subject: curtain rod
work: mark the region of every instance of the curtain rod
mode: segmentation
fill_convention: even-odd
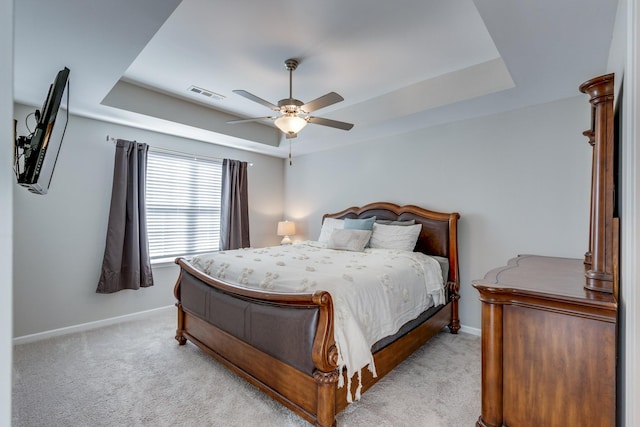
[[[174,150],[158,147],[156,147],[149,145],[149,148],[154,151],[167,152],[165,153],[176,154],[196,158],[200,158],[210,160],[223,161],[223,158],[215,157],[204,155],[198,155],[190,153]],[[105,140],[115,143],[119,138],[115,138],[107,135]],[[249,166],[253,166],[253,163],[248,163]]]

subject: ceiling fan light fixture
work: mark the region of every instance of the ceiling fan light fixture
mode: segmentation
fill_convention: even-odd
[[[344,100],[341,96],[334,92],[328,93],[309,102],[305,103],[297,99],[293,98],[292,89],[292,72],[297,68],[299,61],[295,59],[289,59],[285,61],[285,66],[289,73],[289,97],[280,100],[277,105],[256,96],[244,90],[233,90],[233,92],[250,100],[258,103],[280,114],[278,118],[271,116],[227,121],[231,124],[257,121],[267,119],[274,120],[274,125],[285,134],[287,139],[295,138],[298,132],[304,128],[309,123],[345,130],[350,130],[353,126],[353,124],[308,115],[319,109],[324,108]]]
[[[308,122],[303,118],[296,115],[284,115],[278,118],[273,122],[280,130],[286,134],[296,134],[306,126]]]

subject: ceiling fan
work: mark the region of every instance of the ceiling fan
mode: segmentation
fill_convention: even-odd
[[[331,92],[309,102],[305,103],[292,97],[292,73],[297,68],[299,61],[295,59],[289,59],[284,62],[286,68],[289,72],[289,97],[280,100],[277,105],[271,103],[244,90],[233,90],[233,92],[248,99],[263,105],[280,114],[276,116],[268,116],[253,118],[228,121],[227,124],[233,124],[264,120],[268,119],[273,120],[275,125],[284,133],[287,139],[295,138],[298,132],[309,123],[331,127],[349,131],[354,124],[308,115],[311,113],[322,108],[335,104],[344,100],[344,98],[335,92]]]

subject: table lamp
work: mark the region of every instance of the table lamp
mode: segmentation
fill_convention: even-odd
[[[279,236],[284,236],[281,242],[281,245],[287,245],[292,243],[289,236],[295,235],[295,223],[288,221],[278,221],[277,234]]]

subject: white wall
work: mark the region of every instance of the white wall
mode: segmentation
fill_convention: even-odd
[[[638,189],[640,189],[640,175],[637,170],[640,163],[639,137],[637,124],[640,117],[640,99],[638,95],[638,83],[640,79],[640,36],[638,29],[640,14],[637,0],[620,1],[616,18],[614,36],[610,53],[609,68],[616,72],[616,78],[620,80],[624,79],[622,121],[622,145],[621,149],[622,165],[621,253],[620,290],[620,337],[618,398],[619,404],[619,425],[630,427],[640,425],[640,408],[637,404],[640,399],[640,338],[637,333],[640,329],[640,271],[638,264],[640,237],[640,212],[638,204]]]
[[[48,195],[34,195],[14,183],[14,335],[18,337],[115,317],[171,305],[175,302],[172,291],[179,269],[173,264],[153,268],[155,285],[149,288],[106,295],[95,293],[103,255],[110,200],[115,145],[106,141],[106,136],[145,142],[152,146],[221,158],[226,157],[254,163],[248,171],[251,243],[255,246],[278,244],[279,238],[275,234],[277,221],[282,219],[284,178],[282,159],[232,149],[75,116],[71,116]],[[16,104],[14,116],[19,120],[19,134],[25,135],[24,119],[34,108]]]
[[[618,407],[618,425],[630,427],[640,425],[640,408],[637,404],[640,399],[640,338],[638,334],[640,327],[640,270],[637,264],[639,254],[640,234],[640,219],[637,194],[640,187],[640,177],[638,170],[640,155],[637,124],[640,112],[638,93],[640,46],[640,37],[638,33],[638,24],[640,17],[637,0],[619,1],[607,69],[616,74],[616,97],[623,83],[622,115],[621,144],[621,192],[622,198],[621,215],[621,254],[619,309],[619,359],[617,391]]]
[[[293,167],[286,167],[286,214],[300,225],[300,238],[318,238],[322,214],[378,201],[420,205],[431,210],[460,213],[459,246],[461,289],[460,315],[463,326],[480,328],[480,305],[477,294],[470,281],[483,277],[488,270],[504,265],[508,259],[519,254],[529,253],[563,257],[582,258],[588,246],[588,235],[591,150],[582,132],[590,126],[590,108],[586,94],[548,104],[430,128],[391,138],[370,141],[334,150],[294,158]]]
[[[0,284],[2,291],[2,296],[0,300],[0,322],[3,326],[0,330],[0,425],[7,426],[11,424],[11,410],[12,332],[12,222],[12,187],[13,175],[12,171],[13,145],[13,83],[13,1],[2,1],[0,5],[0,77],[0,143]]]

